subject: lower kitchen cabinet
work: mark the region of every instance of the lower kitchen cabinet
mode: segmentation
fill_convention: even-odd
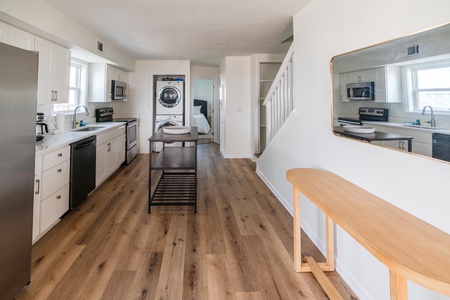
[[[432,157],[432,132],[424,132],[424,130],[411,128],[401,128],[389,126],[383,126],[379,126],[381,132],[382,131],[393,133],[401,135],[413,136],[412,145],[412,153],[414,153]],[[386,141],[382,143],[384,146],[402,150],[407,151],[407,141]]]
[[[34,242],[58,222],[61,216],[69,210],[69,191],[70,169],[70,147],[65,147],[36,158],[36,166],[35,177],[36,181],[34,202],[33,241]]]
[[[96,165],[96,188],[109,177],[113,173],[118,169],[125,159],[125,125],[115,129],[99,135],[97,135]]]

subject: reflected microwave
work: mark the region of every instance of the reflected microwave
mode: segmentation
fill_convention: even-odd
[[[115,80],[112,80],[111,89],[111,99],[114,100],[126,100],[127,96],[127,83]]]
[[[373,100],[375,99],[375,95],[374,82],[361,82],[357,83],[350,83],[346,85],[347,89],[347,99],[350,100]]]

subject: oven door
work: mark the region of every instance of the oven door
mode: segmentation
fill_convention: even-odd
[[[133,146],[137,145],[137,122],[129,122],[127,125],[127,150],[131,149]]]

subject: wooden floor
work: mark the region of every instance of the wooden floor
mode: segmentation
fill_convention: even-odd
[[[216,144],[199,145],[198,212],[194,214],[193,207],[152,207],[152,214],[147,214],[148,181],[148,157],[140,154],[128,167],[123,167],[62,220],[33,246],[31,286],[19,299],[176,299],[328,299],[312,275],[308,273],[295,273],[293,266],[293,241],[292,218],[255,173],[255,164],[247,159],[223,159]],[[357,299],[334,271],[327,274],[345,299]],[[324,259],[315,247],[303,236],[303,251],[317,260]]]

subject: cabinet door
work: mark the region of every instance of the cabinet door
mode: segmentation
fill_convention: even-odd
[[[117,145],[117,138],[114,138],[107,143],[107,154],[106,152],[107,160],[107,170],[108,176],[114,172],[118,166],[117,153],[118,152]]]
[[[103,63],[97,63],[93,64],[90,64],[89,77],[89,102],[111,102],[111,82],[113,74],[112,68],[113,67]]]
[[[349,73],[339,74],[340,92],[340,100],[343,102],[350,102],[347,97],[347,85],[349,82]]]
[[[62,188],[43,201],[41,202],[40,217],[40,232],[43,233],[49,229],[52,225],[58,221],[61,216],[69,210],[69,184],[68,184]]]
[[[70,69],[70,61],[71,59],[70,50],[67,49],[58,45],[54,45],[52,52],[52,57],[51,80],[51,90],[54,90],[56,94],[56,102],[61,103],[67,103],[69,100],[69,91]]]
[[[8,41],[7,43],[16,47],[21,48],[27,50],[35,50],[35,37],[34,35],[30,33],[12,26],[10,26],[8,30]]]
[[[349,83],[367,82],[374,81],[374,74],[373,69],[368,69],[370,70],[365,70],[354,72],[349,73]]]
[[[35,50],[39,52],[38,90],[38,104],[61,103],[68,102],[70,59],[70,51],[67,49],[36,36]]]
[[[96,187],[100,185],[107,177],[108,176],[107,171],[107,155],[106,157],[107,149],[107,144],[109,143],[103,143],[105,144],[97,145],[96,152]]]

